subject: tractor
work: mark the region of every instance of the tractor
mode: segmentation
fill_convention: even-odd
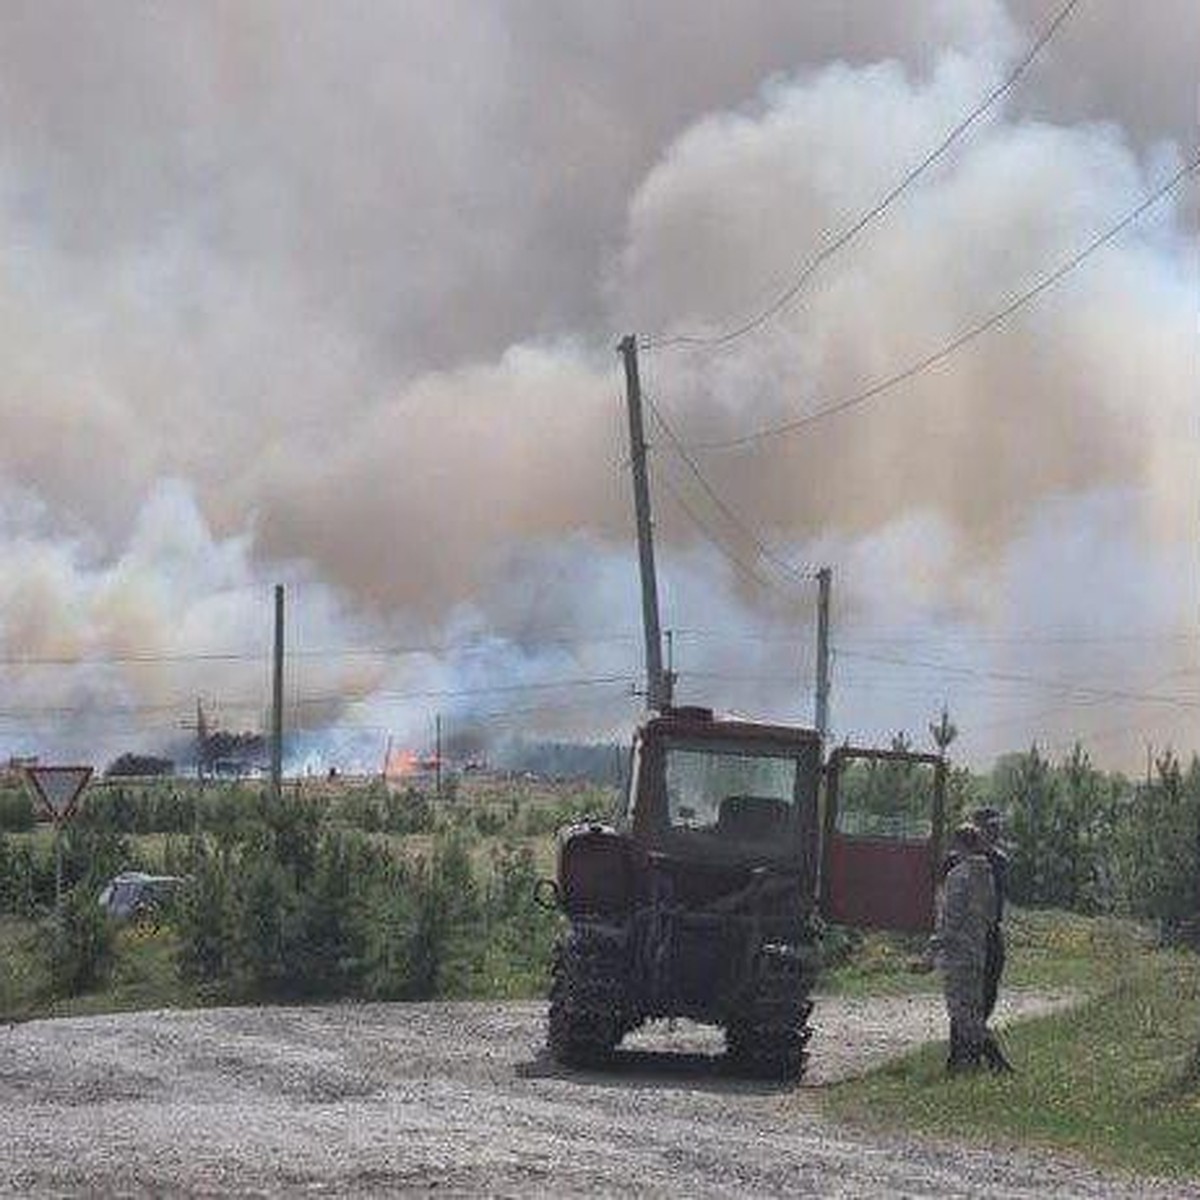
[[[894,750],[837,749],[824,761],[820,736],[812,730],[718,718],[708,709],[674,708],[650,717],[634,735],[625,812],[614,825],[590,819],[559,834],[557,878],[545,885],[570,922],[554,949],[547,1044],[554,1059],[566,1065],[596,1065],[609,1058],[624,1035],[649,1020],[682,1017],[723,1027],[728,1059],[739,1072],[761,1077],[797,1079],[805,1068],[812,992],[821,961],[821,932],[826,922],[917,931],[932,927],[936,864],[940,861],[944,762],[937,756]],[[934,781],[923,793],[924,813],[914,826],[912,787],[903,813],[894,812],[888,785],[922,771]],[[866,809],[839,814],[839,784],[851,781]]]

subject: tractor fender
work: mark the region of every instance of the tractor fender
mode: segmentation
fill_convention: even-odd
[[[644,855],[631,839],[611,826],[596,822],[585,822],[567,827],[559,834],[558,851],[557,894],[562,907],[573,917],[588,915],[622,919],[630,912],[637,896],[639,879],[645,876],[639,870],[639,862]]]

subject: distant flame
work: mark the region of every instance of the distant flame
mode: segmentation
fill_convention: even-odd
[[[420,768],[420,760],[418,754],[413,750],[389,749],[385,758],[383,774],[385,779],[401,779],[415,774]]]

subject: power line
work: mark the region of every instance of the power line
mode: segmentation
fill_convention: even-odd
[[[79,656],[0,656],[0,667],[59,667],[80,668],[90,666],[129,665],[174,665],[186,663],[259,663],[270,660],[270,650],[265,647],[259,651],[145,652],[120,652],[111,654]],[[302,650],[298,649],[289,654],[289,659],[383,658],[423,655],[442,655],[488,649],[497,642],[511,644],[515,639],[498,635],[473,641],[416,644],[331,647]],[[615,633],[590,637],[538,636],[538,646],[582,646],[625,643],[637,640],[635,635]]]
[[[971,325],[939,348],[899,371],[847,397],[823,405],[793,420],[732,438],[689,443],[691,451],[711,451],[731,449],[798,431],[816,422],[862,405],[908,381],[946,360],[962,347],[990,330],[1059,282],[1092,255],[1112,241],[1146,212],[1160,202],[1200,167],[1200,154],[1197,154],[1164,183],[1115,223],[1029,288],[986,317]]]
[[[970,645],[1020,645],[1034,643],[1041,645],[1132,645],[1200,642],[1200,634],[1186,633],[1098,634],[1072,634],[1053,629],[1039,630],[1030,629],[1003,634],[971,634],[955,631],[945,633],[883,634],[867,636],[853,635],[853,646],[945,646],[948,641]],[[672,630],[676,638],[743,640],[758,642],[787,642],[795,639],[792,635],[781,633],[762,633],[685,627]]]
[[[760,557],[777,568],[794,581],[803,584],[809,584],[817,578],[816,571],[811,569],[801,570],[785,560],[759,537],[757,533],[730,506],[717,492],[704,475],[699,466],[669,424],[652,399],[647,398],[647,404],[656,423],[666,436],[674,450],[712,502],[731,524],[754,545]]]
[[[532,715],[552,715],[595,710],[612,705],[621,699],[621,695],[613,697],[590,697],[584,700],[569,703],[547,702],[531,705],[512,706],[481,712],[472,712],[466,720],[473,724],[480,722],[506,719]],[[395,726],[384,724],[340,720],[329,724],[299,727],[296,731],[307,735],[343,732],[390,732]],[[632,692],[628,698],[632,700]]]
[[[1022,673],[984,670],[956,665],[850,651],[839,650],[839,656],[899,666],[929,670],[942,674],[1027,685],[1100,700],[1120,700],[1163,704],[1190,709],[1200,706],[1200,698],[1158,695],[1119,689],[1110,689],[1047,679]]]
[[[945,646],[948,641],[959,642],[971,645],[1018,645],[1032,644],[1043,645],[1120,646],[1175,643],[1193,643],[1200,640],[1200,635],[1183,633],[1103,634],[1070,634],[1049,630],[1018,632],[1003,634],[964,634],[957,631],[939,634],[903,634],[854,637],[854,646],[889,645],[919,646],[924,645]]]
[[[298,707],[335,704],[358,705],[380,700],[464,699],[491,695],[611,685],[633,685],[633,673],[454,689],[434,689],[406,692],[381,690],[354,696],[338,693],[320,694],[297,697],[294,704]],[[170,702],[131,704],[113,704],[102,701],[86,704],[9,707],[0,708],[0,719],[13,720],[39,716],[85,716],[105,718],[109,715],[125,715],[176,712],[194,703],[194,697],[182,697]],[[223,700],[215,707],[230,710],[253,710],[267,708],[267,700]]]
[[[306,705],[337,702],[358,705],[381,699],[408,700],[473,698],[479,696],[581,687],[589,687],[622,684],[634,687],[634,678],[632,672],[603,676],[578,678],[530,683],[497,685],[460,689],[435,689],[409,692],[375,691],[356,698],[347,698],[340,695],[316,696],[304,698],[299,703]]]
[[[763,589],[772,590],[774,585],[726,547],[717,536],[693,509],[668,479],[660,479],[659,484],[675,504],[693,524],[704,538],[733,566],[751,581]]]
[[[783,685],[795,691],[800,689],[806,692],[812,692],[810,688],[793,675],[770,675],[735,673],[710,670],[686,670],[678,672],[680,678],[706,679],[732,682]]]
[[[946,134],[942,141],[914,166],[910,168],[884,196],[842,232],[828,242],[802,266],[794,280],[766,307],[736,326],[717,334],[684,334],[649,337],[644,344],[647,349],[719,347],[727,345],[760,327],[789,306],[819,268],[876,220],[911,186],[946,154],[953,145],[1017,84],[1036,58],[1078,7],[1080,0],[1067,0],[1024,55],[1000,83],[993,87],[967,115]]]

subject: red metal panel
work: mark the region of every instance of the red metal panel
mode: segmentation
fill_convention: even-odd
[[[932,931],[934,921],[933,850],[929,842],[903,842],[889,839],[857,837],[834,833],[829,849],[829,876],[825,917],[836,923],[861,927],[915,932]]]

